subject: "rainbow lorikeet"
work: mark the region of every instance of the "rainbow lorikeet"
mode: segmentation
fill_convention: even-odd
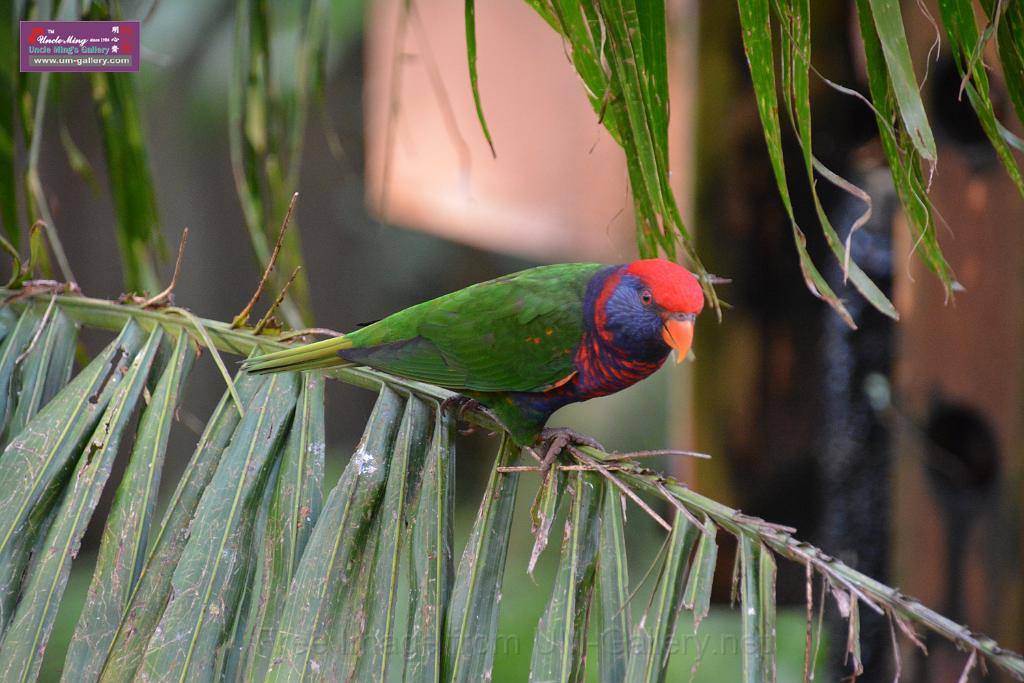
[[[411,307],[346,335],[250,359],[243,368],[256,373],[311,369],[345,365],[364,365],[398,376],[451,389],[489,408],[521,447],[539,442],[545,423],[554,411],[567,404],[618,392],[655,372],[674,348],[679,362],[686,356],[691,345],[695,318],[704,305],[703,294],[698,280],[684,267],[663,259],[649,259],[621,265],[575,263],[536,267],[475,285]]]

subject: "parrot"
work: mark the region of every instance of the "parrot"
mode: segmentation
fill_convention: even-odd
[[[569,443],[596,444],[569,429],[544,429],[549,417],[562,406],[618,392],[653,374],[675,350],[677,364],[687,356],[693,340],[695,320],[705,304],[700,281],[683,266],[661,258],[639,260],[626,264],[569,263],[539,266],[477,284],[410,307],[344,335],[248,359],[242,369],[252,373],[312,370],[340,366],[366,366],[389,374],[446,388],[486,408],[520,448],[546,443],[545,463]]]

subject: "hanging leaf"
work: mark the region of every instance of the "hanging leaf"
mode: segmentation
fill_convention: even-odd
[[[982,0],[981,4],[991,22],[997,22],[997,40],[999,57],[1003,67],[1002,72],[1005,85],[1018,119],[1024,122],[1024,7],[1018,2],[1006,2],[1002,0]]]
[[[160,530],[154,539],[146,560],[104,659],[99,680],[107,683],[132,681],[141,662],[147,645],[171,596],[173,574],[189,537],[191,524],[200,500],[209,484],[240,421],[237,405],[229,393],[225,393],[209,420],[204,431],[168,505]],[[235,381],[236,390],[242,402],[250,404],[265,379],[243,373]]]
[[[881,313],[893,319],[899,319],[897,311],[889,299],[855,262],[849,252],[853,233],[857,226],[856,222],[849,227],[850,233],[845,246],[833,226],[819,196],[814,172],[817,167],[824,177],[841,189],[853,188],[851,184],[823,166],[813,155],[812,146],[809,75],[811,65],[810,0],[792,0],[787,3],[779,3],[782,27],[780,34],[782,61],[782,91],[788,114],[797,134],[813,202],[827,245],[842,268],[844,274],[866,300]],[[866,219],[870,212],[870,204],[859,221]]]
[[[398,614],[408,596],[399,592],[399,573],[402,545],[408,541],[408,527],[411,521],[410,508],[416,494],[426,453],[430,445],[431,410],[423,400],[411,396],[408,400],[389,468],[387,487],[381,505],[381,512],[376,518],[377,532],[374,546],[363,562],[370,570],[371,582],[368,598],[362,605],[362,618],[348,624],[358,624],[359,637],[344,641],[354,654],[356,666],[348,678],[361,681],[387,681],[403,670],[401,663],[407,658],[405,644],[402,640],[408,629],[406,623],[396,624]]]
[[[455,426],[449,411],[438,409],[435,414],[434,432],[424,468],[409,547],[409,577],[410,583],[404,680],[416,683],[425,683],[440,679],[445,610],[448,604],[454,578],[453,565],[454,468],[455,458],[453,431]]]
[[[266,673],[272,651],[277,624],[284,608],[287,591],[282,589],[289,586],[322,507],[322,489],[325,448],[324,378],[318,373],[303,373],[299,399],[270,498],[263,541],[262,570],[257,576],[254,605],[257,613],[251,618],[252,626],[245,640],[249,643],[245,679],[258,681]]]
[[[910,141],[907,133],[898,124],[897,102],[889,75],[880,39],[875,27],[869,0],[857,0],[858,20],[863,41],[870,94],[875,108],[879,134],[895,188],[914,233],[916,250],[927,267],[939,277],[948,295],[959,287],[938,243],[934,220],[918,153]]]
[[[647,611],[635,626],[630,642],[631,647],[626,680],[653,683],[664,680],[671,651],[670,647],[683,597],[687,564],[696,541],[698,530],[681,511],[677,510],[668,542],[668,550]]]
[[[445,622],[443,679],[454,682],[475,682],[484,679],[491,670],[493,662],[502,584],[518,481],[518,473],[502,473],[497,468],[508,465],[518,456],[519,450],[509,437],[504,436],[468,542],[458,568]]]
[[[535,632],[530,671],[530,682],[581,681],[584,677],[589,619],[601,525],[600,515],[604,483],[595,473],[575,472],[571,478],[574,491],[567,511],[560,563],[548,604]]]
[[[982,61],[972,59],[973,53],[980,40],[975,20],[973,3],[966,0],[940,0],[938,4],[942,21],[953,51],[953,58],[963,82],[968,99],[978,118],[980,124],[1019,192],[1024,196],[1024,179],[1011,150],[1000,130],[1001,125],[997,119],[991,97],[988,77]]]
[[[868,0],[872,17],[898,107],[898,112],[914,146],[921,158],[933,162],[937,160],[935,141],[924,108],[914,70],[901,13],[899,0]]]
[[[148,535],[152,522],[170,430],[185,378],[192,363],[194,348],[187,334],[179,334],[174,342],[173,351],[160,377],[148,406],[142,415],[128,463],[108,515],[91,583],[66,656],[63,675],[64,680],[94,680],[98,675],[144,564]]]
[[[600,604],[600,679],[602,683],[618,683],[624,680],[630,650],[631,614],[629,602],[630,595],[623,515],[623,497],[616,487],[606,486],[603,493],[598,561],[598,588]]]
[[[13,436],[6,428],[7,423],[17,404],[15,392],[14,377],[18,364],[18,360],[27,349],[42,320],[43,310],[35,306],[26,306],[14,326],[4,338],[0,351],[0,422],[4,427],[0,432],[4,433],[3,444],[6,448]]]
[[[60,310],[49,310],[50,315],[37,322],[29,348],[22,352],[12,391],[18,401],[7,427],[7,436],[3,439],[5,443],[23,430],[32,417],[56,395],[67,383],[70,378],[77,339],[77,328]]]
[[[35,542],[28,532],[38,530],[59,495],[85,440],[99,421],[143,339],[143,332],[135,322],[129,322],[118,337],[28,423],[25,429],[8,444],[0,457],[0,596],[7,606],[18,589],[18,579],[24,569],[28,551]]]
[[[267,681],[297,681],[331,679],[331,672],[343,670],[346,653],[334,634],[359,606],[348,600],[350,587],[359,571],[358,559],[366,553],[370,530],[387,477],[389,454],[394,443],[403,411],[403,400],[386,385],[381,391],[361,441],[337,484],[329,495],[300,562],[280,620],[267,677]]]
[[[709,612],[710,602],[717,557],[717,527],[710,519],[705,518],[703,529],[691,566],[683,599],[683,606],[693,612],[695,633],[701,621]]]
[[[531,530],[535,538],[526,572],[532,577],[537,560],[548,543],[551,527],[555,518],[562,492],[566,485],[566,475],[555,468],[548,472],[542,483],[531,508]]]
[[[211,678],[218,647],[229,625],[227,621],[244,589],[242,582],[251,550],[252,525],[262,497],[263,486],[294,408],[297,396],[297,377],[293,372],[269,376],[249,406],[200,501],[190,527],[189,538],[172,577],[170,599],[148,645],[139,674],[151,681],[185,681]]]
[[[744,680],[751,683],[774,682],[776,678],[775,623],[775,564],[771,553],[758,541],[743,534],[739,540],[740,591],[741,599],[743,643],[742,647]]]
[[[790,222],[801,270],[808,289],[816,296],[827,302],[849,326],[855,327],[851,316],[813,262],[806,246],[806,238],[796,221],[785,172],[776,91],[774,56],[768,0],[738,0],[744,48],[746,53],[757,104],[771,163],[779,193]]]
[[[244,680],[248,656],[252,648],[248,645],[254,641],[263,607],[260,602],[260,593],[269,578],[267,556],[254,553],[245,558],[244,568],[239,573],[243,576],[238,580],[242,586],[242,593],[225,621],[230,626],[218,648],[212,669],[214,676],[226,681]],[[280,471],[280,459],[278,456],[270,467],[258,507],[254,514],[253,529],[248,546],[255,549],[265,549],[270,540],[267,534],[269,510]]]
[[[464,8],[467,52],[470,83],[477,116],[482,131],[493,156],[496,157],[495,147],[484,114],[480,95],[477,68],[477,49],[475,15],[475,0],[465,0]]]
[[[77,556],[80,543],[107,479],[123,433],[146,383],[162,334],[158,327],[128,367],[122,377],[118,371],[109,380],[111,395],[103,415],[90,438],[81,449],[74,469],[46,537],[45,545],[33,559],[28,571],[25,588],[0,647],[0,679],[7,681],[33,681],[37,676],[70,572],[72,559]]]

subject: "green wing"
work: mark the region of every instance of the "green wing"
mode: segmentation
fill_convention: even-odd
[[[563,380],[576,370],[572,361],[583,332],[583,301],[587,282],[604,266],[597,264],[565,264],[535,268],[485,282],[409,308],[346,336],[353,346],[338,353],[342,358],[414,380],[454,389],[487,392],[516,391],[540,391]]]

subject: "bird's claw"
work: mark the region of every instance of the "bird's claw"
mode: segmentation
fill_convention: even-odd
[[[506,431],[508,430],[495,413],[475,399],[466,396],[461,394],[458,394],[444,400],[441,405],[441,411],[452,410],[454,414],[457,423],[461,422],[465,422],[464,416],[467,411],[472,411],[481,413],[485,415]],[[477,427],[469,425],[459,431],[461,435],[469,435],[475,433]]]
[[[545,446],[544,455],[541,459],[540,465],[543,479],[546,477],[552,465],[566,448],[575,445],[588,446],[603,451],[604,447],[597,441],[589,436],[568,428],[548,428],[541,431],[540,442]]]

